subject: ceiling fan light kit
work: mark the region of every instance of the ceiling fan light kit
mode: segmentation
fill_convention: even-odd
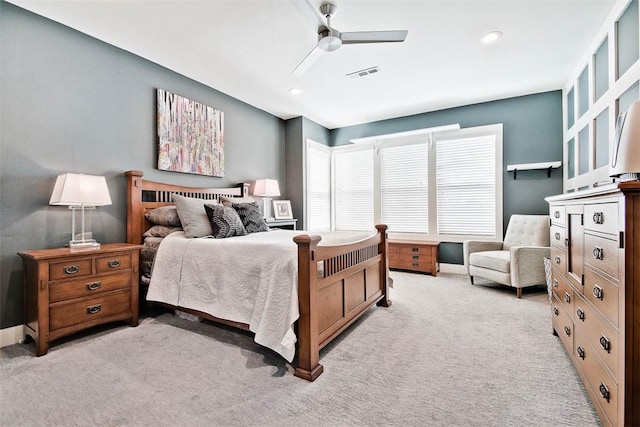
[[[313,49],[296,67],[291,74],[293,76],[300,76],[319,56],[317,51],[331,52],[336,50],[344,44],[366,44],[375,43],[404,42],[408,33],[408,30],[376,31],[341,32],[336,29],[331,27],[331,17],[337,12],[337,7],[334,3],[326,2],[321,4],[319,9],[326,21],[326,25],[321,25],[318,29],[318,40],[317,44]]]

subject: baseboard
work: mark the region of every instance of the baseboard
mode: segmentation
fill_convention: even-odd
[[[439,272],[444,273],[462,274],[466,274],[465,268],[464,265],[460,264],[447,264],[441,263],[439,264],[440,268]]]
[[[13,327],[8,328],[0,329],[0,348],[19,343],[24,340],[24,325],[18,325]]]

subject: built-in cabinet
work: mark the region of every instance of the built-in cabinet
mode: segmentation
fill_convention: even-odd
[[[603,424],[614,426],[640,425],[640,181],[613,184],[602,188],[549,197],[552,274],[551,280],[552,292],[551,306],[553,331],[559,336],[576,368],[591,398]]]

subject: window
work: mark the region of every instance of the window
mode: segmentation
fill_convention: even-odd
[[[306,228],[310,231],[326,231],[331,230],[331,149],[324,145],[308,140],[307,145],[306,184],[307,211],[306,218]]]
[[[323,147],[323,157],[312,148],[308,150],[307,189],[307,229],[320,229],[319,224],[326,229],[328,223],[333,230],[371,230],[376,223],[388,224],[392,237],[411,237],[445,241],[461,241],[469,236],[493,239],[502,237],[502,124],[438,132],[427,130],[409,132],[410,136],[386,135],[359,140],[356,144],[331,148]],[[322,169],[323,192],[318,191],[317,177],[308,175]],[[325,209],[312,205],[317,200]],[[313,165],[316,161],[324,164],[323,168]],[[331,182],[329,195],[325,184]]]

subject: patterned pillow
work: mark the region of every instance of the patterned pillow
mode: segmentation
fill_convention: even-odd
[[[213,236],[216,238],[224,238],[236,236],[242,236],[247,234],[240,218],[237,213],[233,208],[218,204],[205,204],[204,206],[206,214],[210,221],[213,232]]]
[[[236,210],[242,222],[247,233],[270,231],[260,211],[260,209],[257,203],[253,202],[254,203],[233,203],[232,208]]]

